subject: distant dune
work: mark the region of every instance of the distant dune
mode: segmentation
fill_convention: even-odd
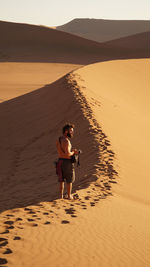
[[[150,57],[150,32],[141,33],[133,36],[134,37],[127,37],[106,43],[100,43],[88,40],[74,35],[49,28],[25,24],[21,24],[5,22],[0,22],[0,36],[2,36],[0,44],[0,61],[3,62],[7,61],[14,62],[51,62],[79,64],[87,64],[107,60],[121,58],[127,58]]]
[[[66,33],[49,28],[46,27],[23,24],[4,22],[0,22],[0,36],[2,36],[0,44],[0,61],[16,61],[39,62],[55,62],[62,63],[85,64],[94,62],[101,58],[104,58],[100,50],[100,44],[92,41],[88,41],[85,39]]]
[[[82,18],[84,19],[75,19],[61,26],[56,27],[56,29],[73,34],[77,35],[78,36],[99,42],[103,42],[135,34],[143,32],[150,31],[150,20],[119,20],[115,20],[93,19],[86,19]]]

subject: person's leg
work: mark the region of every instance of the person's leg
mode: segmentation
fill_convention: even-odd
[[[63,198],[64,188],[64,182],[60,182],[60,198]]]
[[[73,196],[71,195],[72,189],[72,183],[67,183],[67,189],[68,199],[73,199]]]

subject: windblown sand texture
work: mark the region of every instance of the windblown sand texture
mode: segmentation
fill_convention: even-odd
[[[5,35],[1,44],[0,83],[0,122],[1,126],[0,139],[0,266],[36,267],[55,266],[124,267],[150,267],[150,224],[149,169],[150,133],[149,112],[149,86],[150,82],[149,73],[150,64],[149,53],[149,33],[139,34],[123,40],[117,40],[103,45],[51,29],[29,25],[0,23],[1,30],[4,34],[4,26],[12,26],[11,31]],[[76,180],[73,186],[73,194],[78,194],[79,198],[72,201],[58,199],[58,185],[54,166],[54,162],[57,158],[55,143],[61,132],[62,125],[67,121],[71,121],[76,125],[74,137],[72,141],[74,147],[82,149],[81,166],[76,169]],[[12,31],[17,31],[12,43],[7,45]],[[64,48],[59,53],[54,43],[58,45],[60,41]],[[45,39],[36,50],[35,45],[38,40],[42,40],[43,34]],[[18,29],[24,29],[25,34],[18,36]],[[22,48],[22,42],[26,39],[26,45]],[[137,46],[132,49],[137,38]],[[51,50],[48,45],[52,39]],[[78,49],[82,42],[82,50]],[[30,29],[34,38],[29,34]]]

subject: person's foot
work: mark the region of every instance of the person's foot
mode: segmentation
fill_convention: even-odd
[[[65,193],[64,198],[67,199],[68,199],[68,195],[69,194]]]
[[[68,198],[69,200],[73,200],[73,198],[74,200],[73,195],[72,195],[68,196]]]
[[[60,195],[60,199],[63,199],[63,195]]]

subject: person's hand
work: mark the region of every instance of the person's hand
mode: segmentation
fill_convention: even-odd
[[[78,150],[77,149],[73,149],[74,154],[78,154]]]

